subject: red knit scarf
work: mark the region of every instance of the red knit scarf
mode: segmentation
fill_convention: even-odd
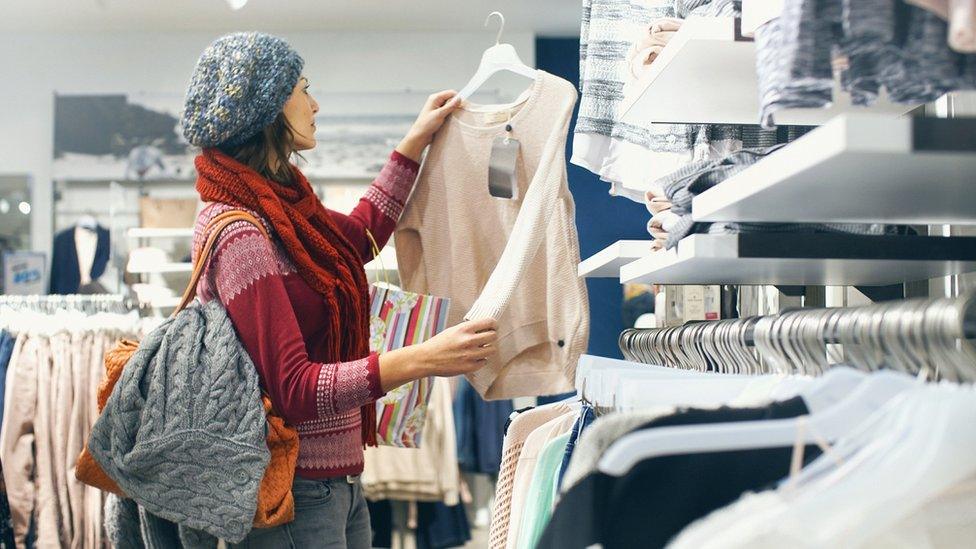
[[[362,259],[357,251],[339,230],[299,169],[293,165],[294,182],[286,185],[266,179],[252,169],[216,149],[208,148],[194,160],[198,175],[196,188],[204,201],[222,203],[256,212],[269,223],[301,276],[310,287],[323,296],[329,311],[326,316],[331,324],[326,361],[332,363],[362,359],[369,354],[368,286]],[[376,446],[375,423],[375,406],[371,403],[362,408],[363,443]]]

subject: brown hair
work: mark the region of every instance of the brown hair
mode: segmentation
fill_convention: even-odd
[[[286,184],[293,182],[293,174],[291,170],[289,160],[293,153],[301,157],[294,148],[294,133],[287,121],[283,112],[280,112],[272,123],[265,127],[262,131],[238,146],[230,147],[222,145],[217,147],[223,153],[248,166],[267,179]],[[280,159],[276,166],[271,166],[274,158]]]

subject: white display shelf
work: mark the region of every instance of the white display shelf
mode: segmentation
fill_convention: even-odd
[[[148,300],[148,305],[152,307],[166,309],[176,308],[182,300],[182,296],[172,296],[174,297],[156,298]]]
[[[192,237],[194,233],[193,228],[130,228],[127,232],[127,236],[134,239],[145,238],[175,238]]]
[[[743,0],[742,5],[742,14],[741,23],[743,36],[752,37],[756,29],[771,20],[777,17],[781,14],[785,0]]]
[[[167,263],[152,267],[132,269],[127,269],[127,272],[135,274],[164,273],[175,273],[192,272],[193,268],[193,264],[188,262],[184,263]]]
[[[578,275],[583,278],[615,278],[620,276],[620,270],[622,266],[647,255],[650,251],[652,240],[620,240],[581,262],[578,267]]]
[[[692,18],[686,20],[641,79],[625,88],[625,98],[619,107],[623,123],[641,126],[651,123],[705,123],[758,124],[760,110],[754,42],[737,34],[735,18]],[[818,125],[844,112],[859,111],[883,112],[904,114],[915,106],[890,103],[883,97],[870,107],[858,107],[851,104],[848,94],[835,89],[833,105],[822,109],[788,109],[777,112],[774,118],[777,124]]]
[[[652,253],[621,268],[621,283],[693,284],[851,285],[856,286],[881,286],[976,271],[976,237],[868,236],[821,234],[755,234],[721,235],[694,234],[683,239],[676,248]]]
[[[833,222],[911,224],[976,224],[976,120],[945,120],[860,114],[840,116],[693,199],[693,218],[702,221]],[[933,150],[942,147],[962,149],[968,146],[971,150]]]

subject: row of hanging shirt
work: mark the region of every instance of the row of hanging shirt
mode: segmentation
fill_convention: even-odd
[[[765,373],[749,375],[698,371],[584,356],[576,373],[581,398],[533,408],[514,417],[507,431],[490,538],[490,547],[665,547],[960,547],[976,539],[976,408],[974,345],[961,330],[975,299],[972,295],[953,300],[911,301],[835,313],[835,320],[875,318],[874,332],[856,324],[842,329],[861,333],[859,352],[887,358],[887,369],[873,369],[860,357],[849,366],[812,367],[793,353],[793,369],[822,375],[785,374],[782,358],[763,357]],[[915,375],[905,366],[912,361],[891,358],[905,347],[913,339],[931,364],[916,364]],[[826,318],[822,310],[783,316],[795,335],[810,321]],[[940,366],[943,377],[964,381],[959,383],[931,379]],[[714,363],[731,360],[727,354],[711,357]],[[914,322],[926,330],[905,331]]]
[[[97,416],[96,399],[98,385],[104,374],[103,356],[121,337],[138,338],[149,331],[161,319],[141,319],[136,311],[124,312],[131,306],[123,296],[88,295],[84,296],[0,296],[0,360],[0,392],[3,396],[3,414],[0,418],[0,455],[10,508],[10,518],[17,547],[102,547],[105,543],[103,528],[103,493],[84,485],[74,478],[73,466]]]

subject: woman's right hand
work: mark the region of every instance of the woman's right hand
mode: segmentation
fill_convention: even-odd
[[[463,322],[443,331],[419,346],[419,360],[426,365],[429,371],[426,375],[433,375],[446,377],[473,372],[481,368],[495,351],[494,345],[497,340],[497,322],[493,319],[484,319]]]
[[[388,391],[410,381],[424,377],[433,376],[448,377],[473,372],[484,366],[488,358],[494,353],[497,340],[497,322],[493,319],[483,319],[463,322],[445,330],[423,343],[388,352],[380,356],[380,374],[382,389]]]

